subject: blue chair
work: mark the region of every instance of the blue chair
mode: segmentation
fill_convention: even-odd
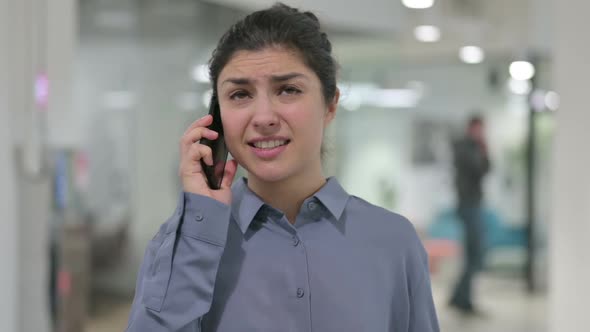
[[[526,245],[526,233],[524,227],[507,226],[503,221],[499,214],[489,208],[484,208],[483,215],[485,226],[485,237],[487,248],[491,250],[495,248],[504,247],[519,247],[524,248]],[[463,230],[461,226],[461,222],[457,217],[455,209],[450,208],[442,211],[435,218],[433,222],[428,228],[427,232],[430,239],[441,239],[452,240],[458,242],[462,242]]]

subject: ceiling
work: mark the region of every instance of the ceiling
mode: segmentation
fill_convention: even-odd
[[[475,45],[483,47],[489,57],[505,57],[521,58],[531,54],[546,56],[550,53],[551,39],[550,0],[437,0],[432,8],[424,10],[409,9],[403,6],[400,0],[339,1],[335,0],[283,0],[284,3],[315,12],[330,31],[334,30],[336,50],[345,62],[362,61],[384,61],[395,59],[402,61],[429,61],[435,58],[455,58],[459,48],[466,45]],[[276,1],[269,0],[203,0],[207,2],[246,11],[268,7]],[[423,43],[416,41],[413,35],[414,26],[429,24],[440,26],[441,32],[441,41],[434,43]],[[338,34],[338,30],[355,33]]]

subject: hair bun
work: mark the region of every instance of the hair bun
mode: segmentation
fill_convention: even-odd
[[[305,15],[310,18],[315,22],[318,24],[319,27],[320,22],[317,16],[313,13],[309,11],[307,11],[303,13]]]
[[[322,41],[324,45],[323,45],[326,50],[330,53],[332,52],[332,47],[331,43],[328,38],[327,34],[324,32],[322,32],[321,35]]]

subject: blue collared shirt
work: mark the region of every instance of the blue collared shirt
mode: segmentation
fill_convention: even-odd
[[[232,189],[233,199],[231,207],[205,196],[183,193],[174,215],[166,222],[148,246],[139,274],[127,332],[163,331],[274,332],[339,331],[366,332],[395,331],[424,332],[439,331],[431,290],[426,253],[411,223],[404,218],[346,193],[335,178],[330,178],[318,192],[304,201],[294,225],[290,224],[283,213],[267,205],[249,189],[245,179],[237,180]]]

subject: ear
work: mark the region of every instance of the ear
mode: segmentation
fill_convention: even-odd
[[[339,100],[340,92],[338,88],[336,88],[335,94],[332,101],[328,104],[325,115],[324,127],[327,127],[335,117],[336,115]]]

